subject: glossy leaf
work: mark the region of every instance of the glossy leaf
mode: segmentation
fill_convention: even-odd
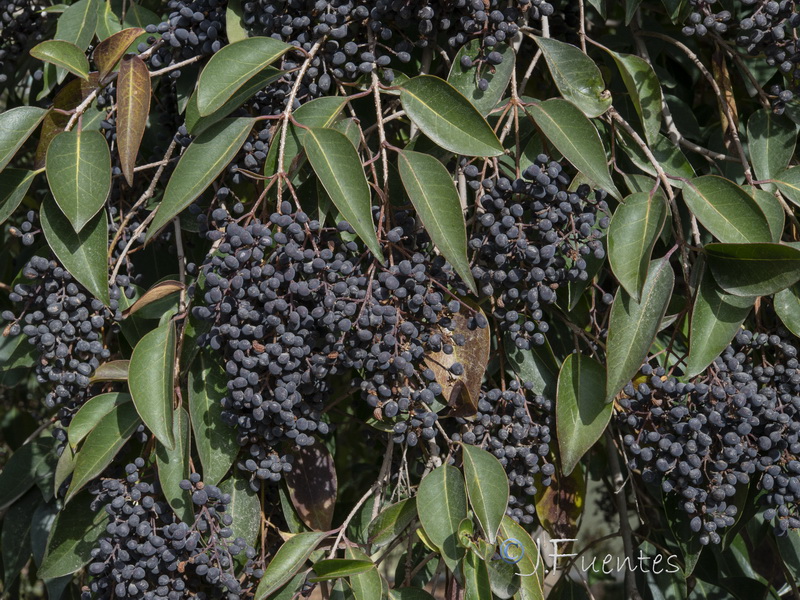
[[[694,170],[686,157],[676,145],[664,135],[658,134],[655,141],[650,143],[649,147],[654,158],[666,174],[688,179],[695,176]],[[639,169],[656,178],[657,172],[649,159],[627,133],[623,130],[617,130],[620,146],[635,165]],[[682,189],[688,185],[680,179],[675,179],[670,182],[675,187]]]
[[[330,580],[357,575],[367,572],[375,567],[374,563],[370,560],[346,559],[326,559],[316,562],[313,566],[315,576],[309,578],[309,582],[317,582]]]
[[[116,392],[111,392],[93,396],[77,411],[70,422],[68,429],[68,438],[70,445],[74,448],[91,432],[104,417],[117,407],[130,401],[131,397],[127,394]]]
[[[554,81],[564,98],[572,102],[588,117],[596,117],[606,112],[611,105],[611,97],[605,86],[600,70],[591,59],[578,48],[569,44],[550,38],[536,37],[535,40],[542,52]]]
[[[229,470],[240,449],[230,431],[229,426],[224,423],[221,416],[222,408],[220,403],[227,394],[226,377],[219,364],[211,359],[204,353],[200,353],[192,364],[188,378],[189,406],[197,451],[201,462],[204,481],[208,484],[217,485]]]
[[[69,220],[76,232],[80,232],[83,228],[103,207],[111,189],[111,157],[107,141],[99,131],[85,131],[74,130],[57,134],[48,147],[46,158],[46,172],[49,185],[57,204]]]
[[[446,81],[468,99],[482,115],[486,116],[495,108],[503,97],[510,81],[515,65],[515,52],[509,45],[502,43],[493,46],[492,50],[499,53],[503,57],[503,61],[498,65],[490,67],[486,65],[479,70],[473,66],[465,68],[462,62],[462,57],[467,57],[471,60],[475,60],[482,51],[479,39],[473,39],[461,48],[454,58]],[[478,85],[479,79],[485,79],[488,83],[487,90],[481,90]]]
[[[773,176],[772,180],[777,186],[780,192],[789,200],[796,205],[800,207],[800,166],[795,166],[782,171]]]
[[[784,229],[786,216],[783,208],[778,200],[773,193],[749,186],[746,186],[742,188],[754,199],[765,216],[767,220],[771,234],[771,241],[776,242],[780,242]]]
[[[541,557],[539,543],[533,540],[528,532],[508,516],[504,516],[501,523],[500,534],[504,540],[503,544],[509,543],[508,550],[509,556],[515,559],[518,555],[522,557],[516,564],[516,569],[520,574],[520,588],[518,594],[519,600],[544,600],[545,596],[544,589],[544,561]]]
[[[90,382],[103,381],[109,381],[126,382],[128,378],[130,360],[115,360],[101,363],[90,378]]]
[[[100,0],[102,5],[99,11],[96,32],[98,39],[103,41],[122,30],[122,26],[119,19],[113,11],[111,4],[111,0]],[[94,61],[97,66],[98,63],[96,57]]]
[[[232,118],[222,120],[209,127],[191,143],[181,157],[168,183],[156,215],[151,224],[147,234],[148,240],[205,191],[230,162],[244,143],[256,120],[249,118]]]
[[[748,297],[770,295],[788,287],[800,280],[800,249],[786,244],[764,243],[762,244],[707,244],[704,248],[708,264],[715,279],[722,290],[734,295]]]
[[[129,374],[129,388],[135,406],[144,423],[167,449],[173,449],[175,443],[173,431],[173,403],[174,391],[173,386],[176,342],[175,325],[171,322],[167,322],[145,335],[138,343],[132,352]]]
[[[794,285],[776,293],[773,300],[773,305],[776,313],[786,328],[796,336],[800,337],[800,286]]]
[[[185,288],[185,285],[176,280],[165,280],[154,285],[143,294],[128,308],[123,311],[123,319],[137,312],[143,308],[168,296],[179,292]]]
[[[138,37],[145,33],[144,29],[137,27],[132,27],[120,31],[103,40],[95,49],[93,53],[93,60],[99,71],[98,75],[101,80],[107,75],[112,72],[128,50]]]
[[[332,129],[320,128],[310,128],[304,133],[303,144],[309,161],[331,200],[338,210],[368,247],[375,257],[382,260],[382,251],[377,239],[371,211],[371,194],[358,153],[345,135]]]
[[[470,551],[467,554],[463,562],[464,581],[465,593],[464,600],[492,600],[492,595],[488,569],[485,562],[474,552]]]
[[[68,41],[76,45],[80,50],[86,50],[95,34],[98,15],[97,0],[80,0],[65,9],[62,15],[58,18],[55,39]]]
[[[544,135],[564,156],[572,164],[591,181],[617,199],[622,198],[611,178],[606,160],[606,151],[595,127],[575,105],[565,100],[554,98],[544,102],[530,105],[526,109]]]
[[[741,297],[728,294],[719,289],[709,269],[706,266],[693,306],[690,333],[690,351],[686,363],[687,376],[692,377],[702,372],[728,345],[751,310],[755,301],[754,297]]]
[[[647,142],[654,143],[657,139],[661,123],[662,105],[663,101],[661,88],[659,80],[653,68],[647,61],[640,57],[632,54],[617,53],[609,50],[610,54],[616,63],[622,77],[625,86],[642,123]]]
[[[411,522],[417,516],[416,505],[416,499],[412,497],[391,505],[387,507],[376,516],[369,526],[369,540],[372,545],[377,546],[381,546],[386,544],[396,538]]]
[[[198,81],[197,100],[198,111],[201,116],[207,116],[218,110],[253,77],[293,47],[270,37],[253,37],[227,45],[213,55],[203,70]]]
[[[497,137],[478,110],[458,91],[451,85],[443,80],[430,75],[420,75],[405,82],[401,88],[400,97],[403,108],[409,117],[427,137],[443,148],[462,155],[487,157],[498,156],[504,152]]]
[[[37,574],[41,578],[45,580],[72,574],[91,560],[91,552],[100,537],[104,535],[109,515],[103,510],[94,512],[89,507],[92,497],[88,492],[83,492],[58,513],[51,529],[44,558]]]
[[[624,202],[618,206],[612,217],[608,232],[608,256],[614,274],[625,289],[634,299],[638,300],[647,275],[653,249],[663,228],[667,214],[667,205],[663,197],[658,194],[651,197],[648,193],[634,193],[627,197]]]
[[[489,578],[492,592],[495,597],[500,600],[511,600],[514,596],[520,590],[521,584],[517,566],[509,563],[502,560],[490,560],[486,563],[489,573]]]
[[[120,159],[120,167],[129,185],[133,186],[134,169],[138,152],[143,138],[149,115],[151,92],[151,87],[149,69],[143,60],[137,56],[131,55],[122,59],[116,84],[117,96],[117,148]]]
[[[281,587],[297,573],[320,542],[328,534],[323,532],[309,532],[295,535],[283,544],[269,563],[255,593],[255,600],[263,600]]]
[[[73,478],[66,496],[68,503],[81,489],[85,485],[100,474],[111,462],[122,447],[132,435],[141,422],[134,406],[130,403],[123,403],[112,408],[97,424],[87,436],[85,442],[76,456]]]
[[[459,196],[451,177],[443,165],[434,156],[410,151],[400,151],[398,160],[399,170],[405,189],[425,229],[438,249],[475,294],[477,294],[477,288],[471,272],[467,249],[466,227]]]
[[[20,169],[7,168],[0,173],[0,224],[6,221],[14,212],[19,206],[30,188],[37,172]]]
[[[191,438],[188,413],[182,408],[174,410],[173,419],[173,436],[175,441],[174,448],[168,449],[158,442],[156,444],[156,463],[159,481],[166,499],[170,506],[181,521],[190,525],[194,522],[194,508],[190,492],[180,488],[180,481],[189,478],[190,472]]]
[[[639,369],[648,353],[671,298],[675,277],[668,260],[660,259],[652,261],[639,301],[634,300],[622,287],[618,290],[612,306],[608,331],[607,354],[606,362],[607,366],[606,398],[609,402],[624,386]]]
[[[230,43],[235,43],[247,39],[248,33],[242,18],[244,14],[242,4],[242,0],[229,0],[227,6],[225,24],[227,37]]]
[[[18,150],[43,120],[48,111],[41,108],[30,106],[22,106],[0,113],[0,172],[6,167]]]
[[[606,384],[605,370],[602,365],[591,358],[580,354],[571,354],[564,360],[559,374],[556,404],[556,425],[562,472],[566,475],[570,475],[580,460],[602,435],[609,423],[612,413],[613,403],[607,403],[605,394]]]
[[[197,106],[197,90],[193,93],[187,104],[186,111],[186,126],[189,133],[196,136],[200,134],[213,124],[218,122],[229,115],[260,90],[264,89],[270,84],[278,80],[285,75],[285,72],[271,67],[267,67],[254,76],[232,95],[230,99],[217,110],[206,116],[201,116]]]
[[[356,600],[382,600],[385,598],[384,589],[384,581],[377,569],[373,568],[363,573],[356,575],[350,577],[350,583]],[[359,548],[351,546],[346,549],[345,554],[346,558],[353,560],[369,560],[369,557]]]
[[[552,349],[547,341],[544,346],[533,346],[528,350],[517,348],[511,340],[509,336],[505,336],[504,341],[506,356],[514,371],[524,381],[530,381],[534,384],[532,390],[536,394],[542,394],[551,398],[555,396],[559,367],[553,354]]]
[[[219,486],[221,491],[231,495],[231,501],[227,510],[233,519],[231,527],[233,531],[232,539],[239,537],[243,538],[251,547],[255,547],[260,530],[262,517],[261,510],[261,504],[258,494],[252,490],[246,477],[242,476],[241,472],[237,472]]]
[[[729,180],[715,175],[708,175],[692,179],[683,190],[683,197],[688,207],[706,229],[720,241],[728,243],[754,243],[771,241],[772,235],[766,217],[754,199],[737,185]]]
[[[429,472],[423,479],[419,486],[417,496],[417,506],[420,522],[427,536],[440,551],[443,559],[450,570],[455,572],[458,563],[463,555],[463,550],[458,544],[457,536],[459,524],[467,515],[467,499],[464,478],[456,468],[448,465],[444,465]]]
[[[508,477],[503,467],[497,459],[487,451],[468,444],[462,444],[464,476],[470,504],[480,524],[489,543],[494,544],[497,533],[508,503],[509,488]]]
[[[752,114],[747,123],[747,135],[750,159],[756,177],[761,180],[768,179],[787,168],[794,154],[797,135],[797,129],[796,125],[784,117],[774,114],[772,110],[762,109]],[[768,191],[772,191],[775,187],[770,184],[765,184]]]
[[[83,79],[88,79],[90,67],[83,50],[79,48],[73,43],[61,40],[48,40],[38,44],[30,50],[30,54],[35,58],[64,69]]]
[[[0,473],[0,510],[6,509],[31,488],[36,481],[37,474],[42,466],[46,463],[48,456],[52,449],[52,444],[40,438],[21,446],[11,455]]]
[[[295,451],[293,469],[285,475],[291,501],[302,521],[311,529],[324,531],[331,528],[338,486],[333,457],[324,445],[318,443],[311,446],[300,447]]]
[[[42,203],[39,216],[46,241],[58,259],[75,279],[106,305],[110,303],[108,284],[107,248],[108,244],[108,222],[105,212],[101,211],[82,229],[80,233],[76,233],[69,221],[52,199],[46,198]]]

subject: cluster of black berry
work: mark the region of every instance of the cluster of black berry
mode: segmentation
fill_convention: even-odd
[[[229,600],[240,600],[244,592],[234,572],[234,557],[244,551],[249,559],[256,555],[241,537],[232,541],[232,517],[226,511],[231,501],[230,495],[222,493],[217,487],[204,485],[197,474],[181,482],[181,488],[191,492],[196,517],[193,523],[181,522],[161,496],[157,485],[141,480],[140,471],[145,465],[145,460],[138,458],[126,467],[125,479],[104,479],[94,491],[96,495],[92,505],[96,511],[102,506],[108,515],[107,536],[101,537],[97,547],[92,550],[88,571],[92,578],[81,594],[84,600],[102,600],[116,598],[128,598],[146,600],[180,600],[184,598],[225,598]]]
[[[30,344],[35,345],[39,355],[35,369],[38,382],[55,386],[46,394],[44,402],[47,408],[61,406],[59,416],[64,426],[85,399],[85,393],[90,383],[90,377],[101,362],[111,355],[104,345],[103,334],[113,321],[122,318],[118,308],[119,288],[113,287],[110,309],[95,299],[55,260],[34,256],[23,269],[23,276],[31,282],[17,284],[9,295],[11,302],[22,305],[20,315],[8,310],[2,313],[2,318],[10,322],[5,329],[8,335],[24,334]]]
[[[0,87],[7,82],[10,74],[14,72],[17,62],[25,56],[26,50],[44,39],[47,32],[47,14],[43,11],[45,4],[35,0],[0,0]]]
[[[551,430],[555,425],[553,402],[538,394],[530,399],[532,383],[512,380],[504,391],[498,388],[484,388],[481,392],[478,404],[478,412],[472,421],[459,420],[462,425],[462,432],[454,437],[468,444],[480,446],[493,453],[503,465],[509,477],[510,493],[507,514],[516,521],[525,524],[531,524],[536,518],[534,497],[537,491],[537,485],[550,486],[555,469],[554,463],[549,462],[551,435]]]
[[[167,5],[170,12],[167,20],[157,25],[147,25],[146,32],[159,35],[164,44],[152,54],[149,60],[151,66],[156,69],[199,56],[209,55],[218,51],[226,42],[225,20],[227,3],[223,0],[170,0]],[[170,71],[170,77],[177,79],[180,75],[180,69]]]
[[[570,179],[558,162],[552,161],[545,155],[539,155],[535,163],[525,170],[522,178],[513,181],[505,177],[480,179],[480,171],[473,163],[463,168],[472,188],[481,191],[469,244],[474,253],[472,272],[482,294],[498,298],[492,312],[503,331],[507,331],[517,347],[524,349],[543,344],[549,327],[542,309],[556,301],[558,287],[588,278],[586,258],[590,253],[599,259],[605,254],[601,239],[608,224],[610,213],[604,199],[606,193],[583,184],[574,191],[568,191]]]
[[[663,369],[644,366],[641,371],[646,381],[628,384],[618,402],[622,410],[617,415],[617,422],[633,431],[623,438],[631,459],[631,467],[640,469],[644,481],[660,481],[663,492],[681,496],[681,507],[690,517],[690,525],[703,544],[720,542],[720,531],[734,523],[737,512],[734,495],[753,480],[764,490],[765,518],[774,520],[778,534],[800,526],[796,507],[800,497],[800,390],[800,367],[795,346],[784,337],[742,331],[706,372],[690,383],[684,383],[666,375]]]

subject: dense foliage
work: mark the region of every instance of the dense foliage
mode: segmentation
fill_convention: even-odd
[[[800,164],[795,156],[800,110],[800,13],[793,0],[415,0],[0,0],[0,318],[0,521],[0,593],[13,599],[282,600],[305,598],[370,600],[599,598],[740,599],[800,597]]]

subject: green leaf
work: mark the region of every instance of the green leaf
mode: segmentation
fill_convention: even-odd
[[[651,197],[648,193],[634,193],[627,197],[614,213],[608,231],[608,250],[609,260],[614,274],[625,289],[634,299],[638,300],[645,281],[653,249],[663,228],[667,214],[667,203],[659,193]]]
[[[73,43],[81,50],[86,50],[95,34],[98,12],[95,0],[80,0],[68,7],[58,19],[55,39],[67,41]],[[59,81],[64,79],[60,76]]]
[[[332,129],[320,128],[311,128],[306,131],[302,141],[309,161],[327,193],[336,207],[371,251],[375,257],[382,260],[382,251],[377,239],[371,211],[371,194],[358,153],[345,135]]]
[[[188,380],[189,406],[196,447],[202,466],[203,479],[206,484],[217,485],[228,471],[236,458],[240,448],[229,427],[222,420],[221,414],[222,410],[221,402],[227,393],[227,380],[218,362],[210,359],[205,353],[200,353],[196,360],[192,362]]]
[[[99,422],[115,408],[125,403],[130,402],[131,398],[127,393],[111,392],[97,395],[91,398],[75,413],[68,427],[68,438],[70,445],[74,448],[96,427]]]
[[[780,242],[785,224],[785,213],[783,208],[774,194],[751,186],[744,186],[743,188],[756,202],[764,214],[767,220],[771,234],[771,241],[776,242]]]
[[[782,171],[773,176],[772,180],[777,186],[780,192],[789,200],[796,205],[800,207],[800,166],[795,166]]]
[[[554,81],[564,98],[575,104],[587,117],[596,117],[606,112],[611,105],[611,97],[605,86],[600,70],[591,59],[578,48],[572,45],[549,38],[536,37],[535,40],[542,52]]]
[[[14,212],[18,208],[28,191],[36,175],[36,171],[30,171],[23,169],[18,169],[8,168],[0,173],[0,224],[6,221]]]
[[[338,489],[338,484],[333,456],[323,444],[317,443],[313,445],[299,448],[294,453],[293,469],[285,477],[291,501],[299,516],[308,527],[315,530],[327,530],[331,527]]]
[[[692,178],[695,174],[691,165],[678,147],[662,134],[658,134],[655,141],[651,143],[649,147],[653,156],[664,172],[669,175],[685,178]],[[648,158],[639,147],[625,131],[618,128],[617,132],[621,147],[637,167],[653,177],[657,176],[656,170]],[[682,189],[687,185],[680,179],[671,180],[672,185]]]
[[[619,53],[607,50],[616,63],[628,92],[643,126],[646,140],[652,144],[657,140],[660,129],[663,99],[659,80],[652,67],[648,62],[636,55]]]
[[[149,115],[151,94],[150,72],[147,66],[142,59],[134,55],[129,55],[122,59],[116,84],[117,98],[117,148],[120,159],[120,167],[129,185],[133,186],[134,169],[138,152],[143,138]]]
[[[532,346],[529,351],[517,348],[511,340],[510,336],[506,335],[504,339],[506,357],[513,368],[514,372],[524,381],[530,381],[534,384],[532,391],[536,394],[542,394],[551,398],[555,396],[559,368],[549,342],[545,341],[545,346]]]
[[[612,413],[613,403],[607,403],[605,394],[606,384],[604,367],[591,358],[580,354],[571,354],[564,360],[559,374],[556,404],[556,414],[557,436],[563,473],[569,476],[581,459],[602,435],[609,423]]]
[[[199,135],[209,127],[226,117],[239,107],[256,93],[284,76],[286,72],[271,67],[267,67],[255,75],[236,92],[231,97],[222,107],[207,116],[201,116],[197,106],[197,90],[193,93],[188,102],[185,115],[187,131],[192,135]]]
[[[463,555],[463,550],[458,544],[457,532],[460,522],[467,517],[467,499],[464,478],[456,468],[448,465],[443,465],[429,472],[419,485],[417,497],[417,507],[421,525],[428,538],[441,552],[443,559],[451,571],[455,572],[458,564]]]
[[[176,442],[173,449],[166,448],[160,442],[156,442],[156,463],[159,481],[165,497],[170,506],[181,521],[191,526],[194,522],[194,508],[190,492],[180,488],[180,481],[189,478],[190,472],[191,439],[189,417],[185,409],[179,408],[174,411],[173,418],[173,436]]]
[[[130,362],[129,360],[121,359],[101,363],[90,377],[90,382],[104,381],[127,382]]]
[[[429,593],[421,589],[416,588],[406,587],[407,588],[402,588],[390,590],[390,600],[436,600]]]
[[[46,463],[52,448],[51,443],[43,439],[39,438],[33,441],[23,445],[14,452],[5,464],[0,474],[0,510],[7,508],[30,489],[36,481],[37,475],[42,466]]]
[[[93,60],[99,71],[98,75],[101,80],[114,69],[130,47],[136,40],[141,35],[145,33],[144,29],[137,27],[122,30],[115,33],[98,44],[93,53]]]
[[[247,30],[243,22],[243,15],[242,0],[229,0],[226,12],[226,21],[225,19],[226,32],[229,43],[236,43],[248,38]]]
[[[384,586],[384,581],[377,569],[376,567],[358,575],[350,576],[350,583],[356,600],[381,600],[386,597]],[[346,549],[345,554],[346,558],[353,560],[370,560],[368,556],[359,548],[351,546]]]
[[[73,43],[61,40],[47,40],[37,45],[29,51],[31,56],[45,62],[53,64],[70,72],[83,79],[88,79],[90,67],[83,50],[79,48]]]
[[[467,284],[473,293],[477,295],[477,287],[471,272],[467,249],[466,226],[459,196],[451,177],[443,165],[434,156],[405,150],[399,153],[398,164],[403,184],[416,211],[431,239],[441,253],[453,266],[455,270]]]
[[[693,306],[690,333],[690,350],[686,363],[686,375],[692,377],[699,374],[724,350],[733,338],[752,308],[755,301],[754,297],[741,297],[728,294],[719,289],[709,269],[705,268]]]
[[[348,577],[361,574],[375,568],[374,564],[371,560],[341,559],[333,558],[335,559],[324,559],[317,562],[312,566],[316,576],[308,578],[310,582],[316,582],[336,579],[344,577]]]
[[[517,574],[517,566],[501,560],[491,560],[486,563],[489,571],[489,579],[493,595],[500,600],[511,600],[520,589],[521,585],[520,578]]]
[[[776,293],[774,297],[773,304],[776,314],[784,325],[796,336],[800,337],[800,286],[794,285]]]
[[[111,462],[122,447],[132,435],[141,422],[134,406],[130,403],[124,403],[112,408],[97,424],[87,436],[81,450],[77,453],[73,477],[66,498],[68,503],[84,485],[99,475]]]
[[[492,595],[488,569],[485,562],[474,552],[471,551],[466,554],[463,564],[465,595],[465,600],[492,600]]]
[[[174,391],[173,387],[176,345],[175,324],[170,321],[151,331],[142,338],[133,350],[129,371],[129,388],[135,406],[144,423],[167,449],[173,449],[175,443],[173,431],[173,405]]]
[[[200,116],[208,116],[219,109],[234,96],[234,94],[257,74],[293,47],[270,37],[252,37],[225,46],[211,58],[200,75],[197,91],[197,105]]]
[[[33,490],[13,505],[4,516],[2,523],[2,535],[0,539],[0,547],[4,574],[3,583],[6,589],[10,588],[22,569],[27,563],[31,556],[32,551],[30,534],[34,512],[42,501],[41,496],[37,490]]]
[[[503,148],[494,132],[476,108],[458,91],[451,85],[439,78],[429,75],[421,75],[410,79],[402,85],[400,94],[401,104],[409,117],[427,137],[446,150],[467,156],[491,157],[503,154]]]
[[[504,59],[499,65],[491,66],[487,64],[477,67],[464,68],[460,59],[466,56],[473,60],[479,57],[482,52],[480,40],[474,38],[461,48],[453,60],[447,80],[449,84],[466,97],[481,114],[487,116],[502,98],[509,84],[515,65],[515,53],[509,45],[503,43],[493,46],[492,50],[498,52]],[[488,83],[487,89],[483,92],[478,86],[479,79],[485,79]]]
[[[89,507],[92,497],[87,491],[80,494],[57,515],[49,536],[45,555],[37,574],[39,578],[46,580],[72,574],[91,560],[91,550],[95,547],[98,540],[105,533],[108,517],[105,511],[92,512]]]
[[[609,194],[618,199],[622,198],[611,178],[606,160],[606,152],[596,128],[581,112],[575,105],[565,100],[554,98],[544,102],[530,105],[526,109],[544,135],[564,156],[577,169],[596,185],[606,190]]]
[[[59,133],[52,140],[46,154],[46,173],[50,188],[57,203],[72,225],[76,232],[80,232],[84,227],[103,207],[111,189],[111,157],[107,141],[99,131],[72,130]]]
[[[248,480],[238,469],[236,472],[219,486],[223,493],[230,494],[231,498],[227,511],[232,516],[233,520],[231,527],[233,531],[232,539],[242,537],[251,547],[255,547],[261,525],[262,513],[261,503],[258,494],[252,490]]]
[[[622,287],[618,290],[611,309],[610,320],[608,329],[606,399],[610,402],[639,369],[646,357],[667,309],[674,283],[674,273],[667,259],[658,259],[651,262],[648,276],[642,291],[640,301],[635,301]]]
[[[756,244],[715,244],[706,244],[704,251],[707,257],[707,262],[716,281],[723,290],[733,295],[749,297],[770,295],[788,287],[800,280],[800,249],[787,244],[766,243]]]
[[[231,118],[222,120],[208,128],[192,142],[183,154],[169,180],[157,213],[147,233],[147,240],[151,239],[163,227],[204,192],[224,169],[240,149],[255,123],[255,119],[247,118]]]
[[[766,217],[754,199],[741,188],[730,180],[714,175],[705,175],[691,180],[683,190],[683,197],[688,207],[706,229],[719,240],[726,243],[754,243],[771,241],[772,235]]]
[[[46,198],[41,205],[40,218],[46,241],[58,259],[76,280],[107,306],[110,302],[108,286],[107,248],[108,244],[108,222],[105,212],[101,211],[84,227],[80,233],[76,233],[70,222],[51,198]]]
[[[309,532],[296,534],[282,545],[268,565],[255,593],[255,600],[262,600],[277,590],[297,573],[317,546],[328,534],[324,532]]]
[[[794,154],[797,135],[797,128],[795,124],[783,117],[774,114],[772,110],[762,109],[753,113],[747,123],[747,135],[750,159],[754,171],[758,179],[763,180],[770,178],[787,168]],[[774,185],[764,183],[764,189],[768,191],[774,191]]]
[[[48,111],[41,108],[30,106],[22,106],[0,113],[0,172],[7,166],[18,150],[43,120]]]
[[[417,516],[416,505],[416,500],[412,497],[393,504],[381,511],[369,525],[369,540],[372,545],[377,546],[381,546],[386,544],[396,538],[411,522]]]
[[[470,504],[490,544],[494,544],[500,523],[507,509],[509,490],[508,477],[502,465],[492,454],[480,448],[466,444],[462,444],[464,473]]]
[[[96,34],[99,40],[105,40],[120,31],[122,27],[119,19],[112,9],[111,0],[101,0],[102,3],[99,9],[98,18],[96,29]],[[95,64],[99,65],[95,58]]]

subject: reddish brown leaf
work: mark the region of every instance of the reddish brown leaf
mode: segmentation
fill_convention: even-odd
[[[89,74],[89,80],[74,79],[65,85],[56,95],[53,102],[53,108],[69,111],[75,108],[81,104],[98,85],[99,78],[98,73],[94,72]],[[43,119],[41,132],[35,156],[35,168],[39,169],[45,166],[46,153],[51,141],[56,135],[64,130],[70,118],[69,116],[50,110]]]
[[[111,72],[116,65],[122,58],[132,43],[141,35],[145,33],[145,30],[137,27],[133,27],[121,31],[109,37],[101,42],[94,51],[92,58],[99,71],[99,78],[102,79]]]
[[[123,312],[123,318],[130,316],[145,306],[174,293],[181,291],[185,286],[180,282],[172,280],[167,280],[155,285],[146,292],[132,305]]]
[[[337,480],[334,462],[332,457],[324,445],[318,443],[312,446],[300,448],[296,454],[292,470],[286,476],[290,498],[299,516],[306,525],[314,530],[327,531],[331,526],[337,493]]]
[[[451,416],[466,417],[476,414],[481,384],[489,359],[491,337],[488,327],[470,329],[467,324],[474,311],[482,312],[478,306],[467,306],[462,302],[461,311],[452,317],[453,328],[440,331],[445,342],[453,345],[453,351],[450,355],[440,352],[425,354],[425,364],[433,370],[436,380],[443,388],[442,395],[452,410]],[[455,376],[449,370],[455,362],[462,363],[464,370],[463,374]],[[466,340],[462,347],[454,343],[452,339],[455,334],[462,334]]]
[[[146,125],[150,108],[151,88],[149,71],[143,60],[133,54],[123,58],[120,68],[117,84],[117,141],[122,171],[129,185],[132,185],[136,159]]]
[[[548,487],[537,485],[538,489],[535,506],[537,515],[545,530],[554,538],[569,539],[575,538],[578,529],[577,522],[583,510],[583,505],[586,493],[585,479],[583,469],[579,463],[569,476],[564,476],[558,469],[552,477],[552,484]]]

